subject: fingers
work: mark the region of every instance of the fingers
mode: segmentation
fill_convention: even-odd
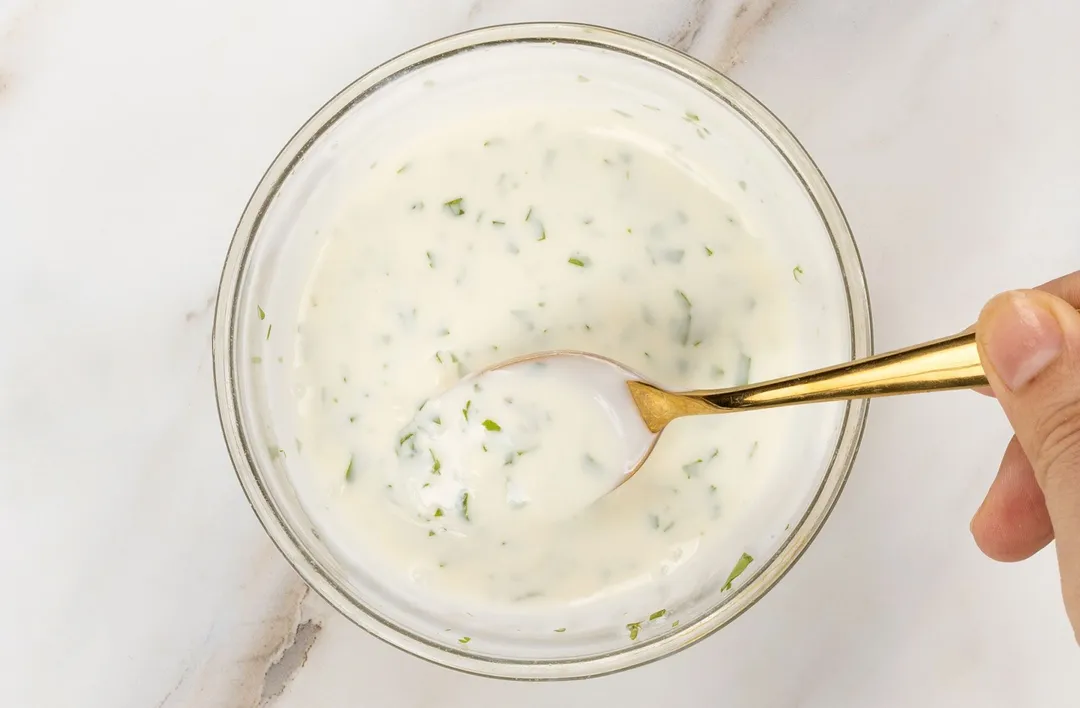
[[[989,490],[984,501],[972,519],[971,531],[979,548],[990,558],[1004,562],[1013,562],[1026,559],[1047,545],[1053,538],[1053,530],[1042,492],[1036,481],[1032,467],[1017,439],[1013,437],[1006,449],[996,477]]]
[[[991,386],[1013,427],[1020,445],[1031,463],[1035,478],[1042,492],[1056,541],[1066,607],[1074,627],[1080,636],[1080,315],[1069,302],[1043,291],[1016,291],[995,297],[982,312],[976,330],[980,355]],[[1062,281],[1056,281],[1052,288],[1070,297],[1080,295],[1071,277]]]

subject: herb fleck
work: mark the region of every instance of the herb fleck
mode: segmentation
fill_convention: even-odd
[[[569,264],[579,267],[585,267],[585,262],[581,259],[575,257],[571,257],[567,260]]]
[[[265,313],[263,309],[261,306],[257,306],[257,310],[258,316],[260,320],[264,320],[265,318]]]
[[[432,537],[435,536],[435,531],[433,530],[429,530],[428,535],[428,537]]]
[[[434,513],[434,517],[437,518],[442,517],[444,514],[442,508],[436,508],[435,512]]]
[[[459,643],[463,644],[467,644],[471,641],[471,637],[465,636],[462,637],[458,639]]]
[[[506,222],[505,221],[497,220],[492,220],[492,225],[495,226],[499,227],[504,226]]]
[[[410,432],[404,436],[399,440],[399,446],[405,445],[403,444],[415,436],[414,432]]]
[[[553,631],[557,633],[563,633],[567,630],[566,629],[565,627],[561,628],[558,628],[554,630]]]
[[[462,411],[465,420],[468,421],[469,417],[469,410],[471,406],[471,399],[466,402],[466,403]]]
[[[454,199],[444,202],[444,206],[455,216],[462,216],[465,212],[463,205],[463,197],[459,197]]]
[[[577,79],[577,81],[582,83],[586,83],[590,81],[590,79],[584,75],[578,74]]]
[[[272,328],[272,324],[268,325],[268,326],[265,339],[269,340],[271,334]]]
[[[667,609],[660,609],[649,616],[649,621],[654,621],[663,617],[667,614]]]
[[[441,474],[441,461],[437,457],[433,451],[434,450],[429,449],[429,453],[431,456],[433,461],[432,468],[432,473],[437,475]]]
[[[640,628],[640,623],[630,623],[625,626],[629,632],[629,637],[632,642],[637,639],[639,634]]]
[[[348,464],[344,473],[344,477],[347,482],[351,480],[354,464],[354,458],[351,456]]]
[[[738,560],[729,575],[725,584],[722,588],[722,591],[730,590],[733,582],[740,576],[753,561],[753,557],[746,553],[743,553]]]
[[[433,255],[431,251],[427,251],[426,254],[429,266],[429,268],[435,268]]]
[[[396,174],[401,174],[405,172],[409,167],[411,163],[404,163],[396,172]]]
[[[262,362],[262,358],[258,356],[254,356],[249,360],[254,364],[259,364]]]
[[[707,246],[704,247],[707,256],[711,256],[714,255],[714,251],[710,248]]]
[[[696,114],[688,110],[684,113],[684,120],[695,123],[700,121],[700,117]]]
[[[792,270],[793,276],[796,282],[801,282],[801,277],[804,273],[804,271],[800,265],[796,265]]]
[[[489,431],[497,432],[501,431],[501,426],[497,423],[491,419],[487,419],[482,422],[483,427]]]
[[[462,497],[462,503],[461,501],[463,517],[466,521],[470,520],[469,513],[469,491],[464,491]]]
[[[527,223],[530,220],[533,209],[534,208],[530,206],[528,209],[524,219]]]

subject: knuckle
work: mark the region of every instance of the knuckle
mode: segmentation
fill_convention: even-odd
[[[1036,438],[1036,471],[1042,484],[1052,484],[1064,477],[1075,477],[1080,480],[1080,400],[1059,402],[1044,413],[1034,431]]]

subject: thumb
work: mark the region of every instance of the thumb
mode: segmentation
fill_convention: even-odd
[[[1066,608],[1075,631],[1080,639],[1080,314],[1064,301],[1047,293],[1033,290],[1006,293],[991,300],[981,313],[976,329],[979,352],[991,386],[1013,427],[1021,446],[1032,464],[1036,479],[1044,495],[1055,537]]]

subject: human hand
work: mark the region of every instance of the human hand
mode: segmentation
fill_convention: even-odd
[[[1004,454],[998,474],[970,525],[977,544],[991,558],[1005,562],[1026,559],[1055,539],[1066,611],[1080,643],[1080,312],[1080,270],[1034,290],[1007,292],[992,299],[981,313],[976,328],[977,347],[993,393],[1004,410],[1015,432]]]

